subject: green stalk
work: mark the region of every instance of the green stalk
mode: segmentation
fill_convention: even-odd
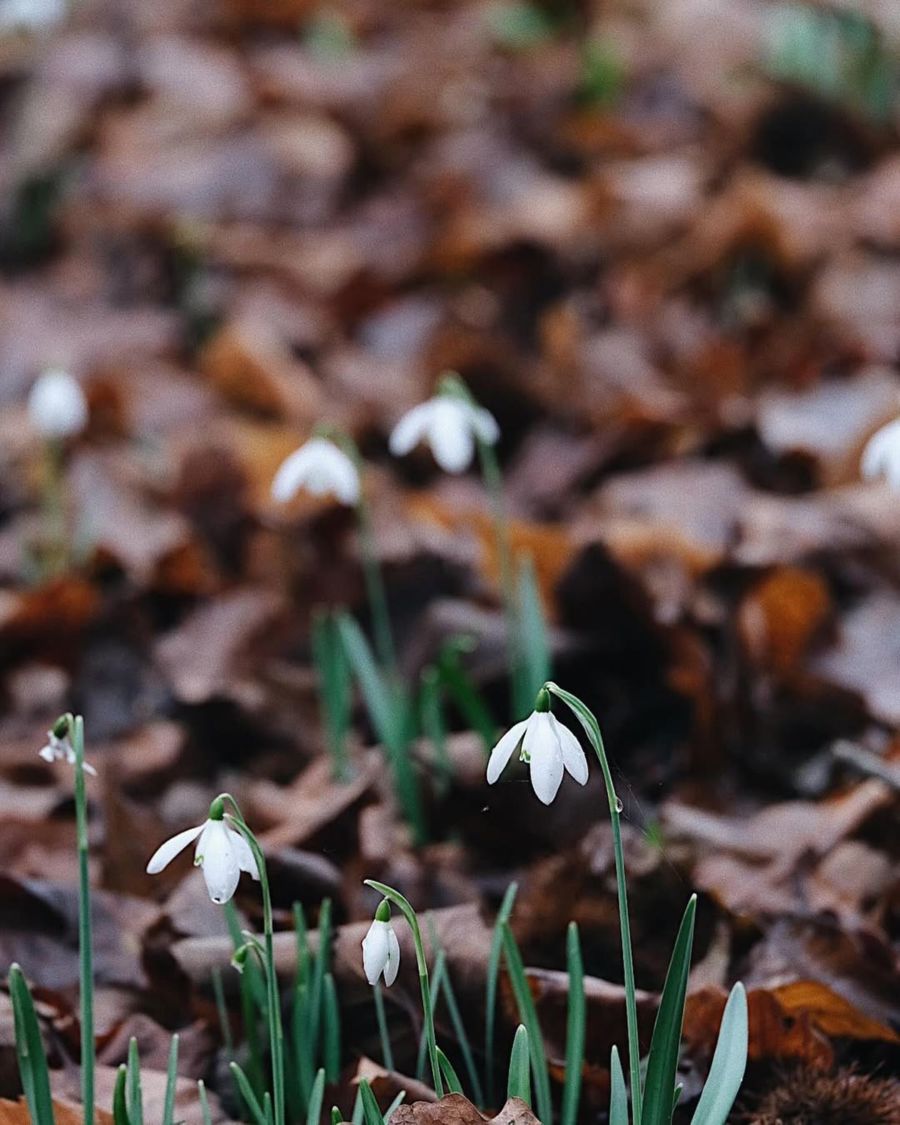
[[[273,932],[273,917],[271,895],[264,854],[254,835],[245,822],[235,798],[227,793],[221,795],[221,799],[229,802],[234,810],[229,819],[247,842],[256,860],[263,902],[264,933],[267,995],[267,1014],[270,1045],[273,1091],[274,1125],[284,1125],[285,1118],[284,1089],[283,1035],[275,966]]]
[[[64,496],[63,459],[63,442],[57,438],[50,438],[45,442],[44,453],[44,471],[43,494],[48,550],[44,560],[46,576],[51,577],[64,572],[67,566],[69,553]]]
[[[372,620],[376,651],[383,666],[389,673],[392,679],[396,678],[397,670],[395,650],[383,577],[376,551],[369,505],[361,483],[359,499],[356,506],[360,541],[360,551],[367,594]],[[354,458],[359,464],[358,452],[353,446]]]
[[[621,803],[616,793],[599,725],[594,715],[580,699],[550,681],[544,687],[566,704],[579,721],[594,749],[599,762],[605,786],[612,825],[624,977],[633,1125],[641,1125],[643,1096],[642,1089],[634,971],[620,817]]]
[[[423,1010],[423,1017],[428,1047],[428,1051],[435,1092],[438,1098],[443,1097],[443,1083],[437,1050],[430,985],[427,964],[421,932],[415,912],[406,898],[391,887],[374,880],[366,879],[364,883],[394,903],[404,915],[412,933],[415,947]]]
[[[516,594],[509,531],[505,510],[502,475],[496,453],[492,445],[477,437],[477,445],[483,482],[491,500],[500,574],[500,581],[507,637],[507,662],[510,679],[513,716],[517,719],[527,712],[531,701],[523,672],[519,649],[519,632]]]
[[[486,985],[485,1026],[485,1058],[487,1097],[489,1106],[494,1104],[494,1046],[497,990],[499,969],[503,943],[503,925],[508,922],[512,912],[518,887],[517,883],[511,883],[504,894],[495,924],[488,961]]]
[[[394,1071],[394,1063],[381,985],[379,980],[374,986],[374,1001],[381,1045],[383,1067],[390,1071]]]
[[[79,944],[80,978],[81,1064],[81,1085],[84,1119],[84,1125],[94,1125],[94,1096],[95,1053],[93,1007],[92,931],[89,874],[89,848],[84,763],[84,734],[83,717],[77,716],[69,720],[75,757],[74,770],[74,798],[75,802],[79,881]]]

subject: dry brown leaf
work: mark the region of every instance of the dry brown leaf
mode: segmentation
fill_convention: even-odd
[[[32,1120],[24,1097],[15,1102],[0,1098],[0,1125],[32,1125]],[[53,1099],[53,1109],[56,1125],[83,1125],[84,1117],[80,1108]],[[113,1117],[110,1112],[97,1108],[95,1114],[96,1125],[113,1125]]]
[[[764,578],[749,591],[738,608],[738,625],[743,644],[754,664],[762,670],[784,677],[801,670],[813,642],[823,629],[833,610],[831,596],[826,582],[817,572],[796,567],[783,567],[775,570]]]
[[[450,1094],[435,1102],[417,1102],[410,1105],[401,1104],[393,1113],[399,1125],[483,1125],[486,1121],[494,1125],[539,1125],[538,1120],[524,1102],[516,1098],[509,1098],[497,1115],[491,1118],[484,1115],[466,1098],[459,1094]]]

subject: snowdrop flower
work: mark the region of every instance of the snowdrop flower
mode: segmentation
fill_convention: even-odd
[[[146,870],[149,875],[159,873],[193,841],[197,840],[194,863],[202,869],[208,892],[213,903],[222,904],[231,899],[237,887],[241,871],[247,872],[258,881],[260,877],[255,857],[247,841],[242,834],[231,827],[224,818],[224,804],[220,796],[211,803],[209,817],[203,824],[184,830],[163,843],[149,860]]]
[[[533,713],[525,720],[516,724],[503,736],[492,750],[487,767],[487,780],[489,784],[495,783],[515,751],[519,749],[521,759],[530,765],[530,778],[535,794],[545,804],[549,805],[557,794],[565,769],[581,785],[587,784],[588,766],[585,754],[576,736],[550,713],[550,697],[547,689],[541,689]]]
[[[392,985],[397,977],[400,953],[398,939],[390,921],[391,913],[389,901],[385,898],[379,905],[372,923],[362,943],[363,961],[364,971],[369,984],[374,986],[382,975],[386,986]]]
[[[56,728],[48,732],[48,743],[40,749],[39,756],[49,763],[64,761],[74,767],[76,763],[76,755],[68,734],[67,724],[65,733],[59,734]],[[96,769],[85,761],[83,765],[84,772],[92,776],[96,776]]]
[[[85,428],[88,418],[88,410],[86,400],[80,385],[68,372],[59,369],[45,371],[33,384],[28,399],[28,414],[33,427],[46,439],[59,439],[77,434]]]
[[[869,480],[884,476],[894,491],[900,491],[900,417],[878,429],[864,447],[861,462],[862,475]]]
[[[335,442],[323,437],[314,437],[286,458],[279,468],[272,483],[271,495],[278,502],[288,501],[303,487],[316,496],[332,494],[342,503],[354,507],[360,500],[360,482],[358,469],[354,462]]]
[[[474,456],[476,439],[492,446],[499,439],[499,428],[492,414],[469,399],[464,391],[459,391],[457,380],[446,378],[438,393],[428,401],[413,408],[402,417],[390,434],[389,449],[394,456],[406,456],[419,442],[424,441],[429,445],[436,460],[442,469],[450,473],[460,473],[468,468]]]

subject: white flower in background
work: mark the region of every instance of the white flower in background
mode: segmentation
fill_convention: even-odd
[[[885,477],[893,490],[900,491],[900,417],[877,430],[869,440],[864,448],[861,460],[861,473],[867,479]]]
[[[79,433],[85,428],[88,420],[87,402],[78,381],[66,371],[54,368],[40,375],[33,385],[28,398],[28,412],[31,424],[46,439],[59,439]]]
[[[221,799],[217,798],[211,806],[209,818],[203,824],[184,830],[163,843],[149,860],[146,870],[149,875],[159,873],[193,841],[197,840],[194,863],[202,869],[208,892],[213,903],[222,904],[231,899],[237,887],[241,871],[247,872],[257,881],[260,877],[255,857],[246,839],[225,821]]]
[[[317,496],[332,494],[342,503],[349,506],[355,506],[360,498],[360,482],[358,469],[351,457],[332,441],[323,437],[314,437],[286,458],[279,468],[273,480],[271,491],[273,498],[279,502],[287,502],[302,488]]]
[[[389,986],[393,984],[398,973],[400,952],[398,939],[390,921],[391,915],[389,902],[385,899],[380,904],[376,912],[375,917],[362,943],[363,961],[364,971],[369,984],[374,986],[383,975],[385,985]]]
[[[48,734],[48,742],[39,752],[39,756],[49,763],[64,761],[74,767],[76,760],[76,755],[68,734],[59,737],[52,729]],[[83,764],[84,772],[96,777],[96,770],[86,760]]]
[[[0,31],[13,30],[21,31],[38,30],[50,28],[63,21],[67,13],[65,0],[0,0]]]
[[[394,456],[406,456],[420,441],[426,441],[441,469],[451,473],[460,473],[468,468],[474,456],[476,439],[492,446],[499,439],[499,428],[492,414],[487,410],[470,401],[460,393],[446,391],[413,408],[402,417],[390,434],[389,449]]]
[[[587,784],[588,766],[585,754],[578,740],[572,732],[557,720],[549,710],[549,694],[542,689],[535,711],[525,720],[514,725],[498,742],[491,752],[487,769],[487,780],[490,785],[497,781],[516,749],[520,750],[520,760],[529,763],[531,784],[537,797],[548,806],[558,793],[565,769],[581,785]]]

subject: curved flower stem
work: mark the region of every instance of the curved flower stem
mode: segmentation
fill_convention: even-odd
[[[240,832],[253,852],[259,874],[263,903],[267,996],[267,1017],[270,1043],[274,1115],[275,1125],[284,1125],[285,1116],[283,1044],[283,1033],[275,967],[273,936],[273,916],[270,890],[264,854],[254,835],[245,822],[235,798],[226,792],[219,796],[232,805],[233,813],[228,817],[235,829]]]
[[[632,1125],[641,1125],[643,1096],[642,1091],[634,971],[623,851],[620,822],[620,802],[616,793],[598,722],[592,712],[581,700],[549,680],[544,687],[566,704],[580,722],[597,755],[605,784],[612,826],[623,963],[632,1105]]]
[[[84,726],[82,717],[69,718],[74,756],[74,791],[79,879],[79,938],[80,980],[81,1060],[81,1079],[84,1125],[93,1125],[95,1113],[94,1106],[94,1082],[95,1058],[93,1007],[92,928],[89,875],[89,847],[84,766]]]
[[[438,1057],[428,970],[421,932],[415,912],[406,898],[393,888],[374,880],[366,879],[364,883],[394,903],[406,918],[413,936],[420,982],[426,1039],[435,1092],[439,1098],[443,1096],[443,1085]]]

